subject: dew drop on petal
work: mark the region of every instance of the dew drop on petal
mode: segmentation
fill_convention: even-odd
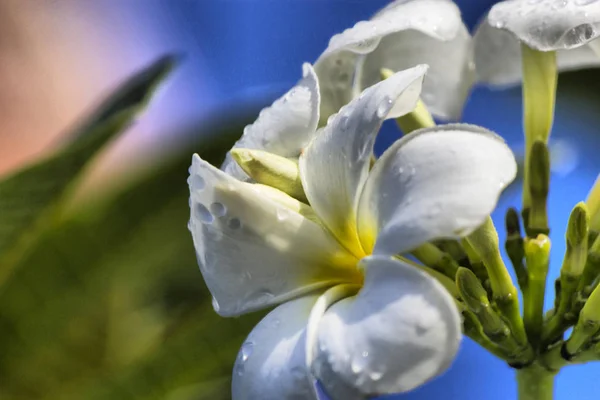
[[[369,378],[373,381],[379,381],[383,376],[383,372],[381,371],[373,371],[369,374]]]
[[[225,206],[221,203],[219,202],[215,202],[211,204],[210,209],[211,213],[216,217],[221,217],[225,215],[227,210]]]
[[[191,186],[192,190],[198,191],[204,189],[205,185],[205,181],[204,180],[201,176],[197,175],[194,175],[191,179]]]
[[[388,114],[391,109],[393,105],[393,102],[391,98],[387,97],[384,98],[384,99],[379,105],[377,109],[377,117],[379,118],[383,118]]]
[[[212,299],[212,303],[213,309],[217,312],[219,312],[220,308],[220,306],[216,298],[214,296]]]
[[[242,223],[241,223],[240,219],[236,218],[231,218],[228,222],[228,227],[233,230],[237,230],[241,228]]]
[[[278,221],[282,222],[288,219],[288,215],[286,211],[282,209],[278,208],[276,211],[276,213]]]
[[[251,355],[253,351],[254,347],[254,343],[252,342],[245,342],[242,346],[241,350],[240,351],[241,360],[242,362],[246,362],[247,360]]]
[[[213,215],[210,212],[203,204],[199,203],[195,205],[195,212],[198,217],[202,222],[207,223],[212,223],[214,219]]]
[[[354,374],[358,374],[362,372],[364,369],[367,363],[367,358],[365,357],[360,356],[353,359],[351,363],[351,369]]]
[[[579,6],[584,6],[589,5],[593,3],[597,2],[597,0],[575,0],[575,4]]]

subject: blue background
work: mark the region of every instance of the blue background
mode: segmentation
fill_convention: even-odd
[[[302,62],[313,62],[327,45],[329,38],[360,20],[366,19],[388,2],[379,0],[107,0],[79,4],[105,25],[107,35],[112,24],[127,25],[129,32],[118,45],[132,55],[128,59],[140,65],[166,52],[179,51],[187,57],[157,106],[152,109],[149,123],[159,132],[200,119],[209,120],[216,116],[245,109],[248,104],[266,105],[283,93],[300,78]],[[574,169],[566,168],[553,176],[549,208],[553,245],[553,254],[548,289],[559,272],[564,248],[564,228],[571,208],[585,197],[600,169],[599,145],[600,105],[598,95],[583,91],[596,75],[588,72],[584,74],[569,74],[560,78],[556,120],[552,138],[566,145],[576,154],[569,163]],[[437,398],[473,400],[477,399],[500,400],[515,398],[516,389],[513,370],[465,338],[458,357],[449,371],[434,381],[411,393],[391,398],[416,400]],[[464,113],[464,121],[481,125],[499,133],[517,150],[522,144],[520,91],[516,89],[500,92],[478,87],[469,100]],[[557,380],[557,399],[595,399],[600,391],[600,365],[571,366],[562,371]],[[481,0],[457,1],[471,30],[493,2]],[[520,190],[514,186],[508,190],[494,216],[498,226],[502,226],[503,214],[508,206],[517,206],[520,201]],[[386,123],[377,146],[379,152],[399,136],[392,123]],[[168,137],[152,138],[153,143],[170,143],[178,138]],[[546,303],[551,306],[554,292],[550,290]]]

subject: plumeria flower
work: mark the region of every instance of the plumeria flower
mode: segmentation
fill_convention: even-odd
[[[523,76],[521,43],[534,51],[556,53],[556,63],[559,71],[581,69],[600,65],[600,40],[596,40],[600,34],[600,1],[594,0],[510,0],[501,2],[492,7],[486,19],[478,28],[475,34],[475,52],[478,80],[493,85],[513,85],[521,82]]]
[[[332,37],[327,48],[316,62],[315,69],[321,83],[322,109],[322,120],[335,112],[364,89],[380,81],[382,68],[398,71],[420,64],[428,64],[430,69],[423,85],[423,101],[433,115],[443,119],[458,119],[474,79],[473,49],[471,37],[461,18],[460,9],[450,0],[395,0],[367,21],[360,21],[354,26]]]
[[[478,28],[475,34],[475,56],[478,79],[482,82],[498,86],[508,86],[523,82],[524,123],[525,137],[525,164],[524,175],[525,187],[529,188],[529,154],[535,141],[540,141],[547,145],[553,123],[557,78],[558,71],[581,69],[600,65],[600,42],[597,38],[600,34],[600,2],[593,0],[508,0],[495,4],[486,19]],[[530,191],[526,189],[523,193],[523,209],[529,209],[531,205]]]
[[[235,364],[232,383],[233,399],[314,399],[313,375],[319,380],[333,399],[361,399],[367,396],[409,391],[444,371],[456,354],[461,336],[461,319],[454,299],[439,280],[398,255],[437,238],[457,238],[474,230],[491,214],[500,193],[515,176],[517,163],[502,139],[479,127],[458,124],[425,129],[405,136],[392,145],[371,168],[370,153],[383,120],[407,114],[416,106],[427,67],[422,65],[398,73],[371,87],[332,116],[325,127],[319,128],[300,156],[298,167],[307,202],[302,202],[274,188],[257,183],[242,182],[194,155],[189,177],[191,214],[190,227],[202,274],[214,299],[213,306],[221,316],[235,316],[279,304],[256,326],[242,346]],[[268,132],[285,131],[290,123],[307,117],[305,107],[289,108],[285,118],[270,118],[264,128]],[[319,113],[318,101],[307,120],[314,121]]]
[[[358,22],[355,26],[331,38],[329,45],[317,61],[314,70],[307,65],[303,66],[303,79],[288,92],[263,111],[255,123],[246,127],[242,137],[234,147],[243,148],[262,149],[284,157],[297,157],[313,137],[319,124],[325,125],[325,121],[364,89],[380,81],[382,68],[399,71],[421,64],[428,64],[430,68],[423,86],[423,101],[433,115],[443,119],[455,119],[459,116],[474,79],[472,40],[462,20],[459,8],[451,0],[397,0],[378,12],[371,20]],[[239,179],[248,179],[229,154],[222,168]],[[315,107],[319,107],[321,112],[315,113]]]

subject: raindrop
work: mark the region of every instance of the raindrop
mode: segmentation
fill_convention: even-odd
[[[227,210],[225,206],[221,203],[217,202],[215,202],[211,204],[210,209],[211,213],[216,217],[221,217],[225,215]]]
[[[276,213],[278,221],[282,222],[286,220],[287,220],[288,216],[287,212],[283,209],[279,208],[276,211]]]
[[[365,357],[361,355],[361,357],[354,358],[352,362],[351,363],[351,369],[353,373],[357,374],[361,373],[364,369],[367,363],[367,357]],[[367,355],[368,357],[368,353],[367,351]]]
[[[245,342],[242,346],[240,352],[240,361],[242,362],[246,362],[251,355],[254,349],[254,343],[249,341],[250,342]]]
[[[205,181],[202,177],[198,175],[194,175],[191,179],[191,186],[192,190],[198,191],[204,189],[205,185]]]
[[[553,5],[553,8],[556,9],[561,9],[567,6],[568,2],[567,0],[556,0]]]
[[[528,3],[529,4],[533,5],[536,4],[540,3],[543,0],[529,0]]]
[[[383,376],[383,372],[379,371],[372,371],[369,375],[370,379],[373,381],[379,381]]]
[[[195,212],[202,222],[207,223],[211,223],[214,219],[213,215],[210,212],[203,204],[199,203],[195,206]]]
[[[220,306],[216,298],[214,296],[212,299],[212,305],[214,310],[218,313],[220,309]]]
[[[392,107],[393,103],[392,99],[386,96],[382,102],[379,105],[377,109],[377,117],[379,118],[383,118],[388,114]]]
[[[597,0],[575,0],[575,4],[579,6],[584,6],[589,5],[593,3],[597,2]]]
[[[228,222],[228,227],[233,230],[237,230],[241,228],[242,223],[241,223],[240,219],[236,218],[231,218]]]
[[[258,292],[257,292],[255,297],[256,299],[255,301],[258,303],[266,303],[270,301],[274,296],[269,290],[262,290]]]
[[[272,323],[272,324],[274,328],[278,328],[279,327],[281,322],[280,320],[281,319],[275,318]]]

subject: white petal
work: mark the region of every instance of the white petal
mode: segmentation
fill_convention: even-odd
[[[357,73],[360,87],[365,88],[379,81],[381,68],[386,68],[396,71],[402,70],[418,64],[427,64],[430,68],[424,81],[422,98],[429,111],[437,117],[447,119],[459,119],[463,106],[474,80],[474,69],[472,39],[466,27],[462,22],[459,8],[453,2],[438,1],[415,1],[401,4],[387,12],[383,11],[371,22],[377,27],[385,21],[390,28],[395,28],[395,32],[383,37],[377,48],[370,54],[361,58]]]
[[[332,116],[327,126],[319,131],[316,137],[307,148],[300,158],[300,173],[307,198],[317,214],[331,231],[349,248],[354,251],[357,244],[356,225],[356,208],[359,192],[368,174],[375,138],[383,121],[388,118],[394,118],[405,114],[413,109],[419,97],[422,79],[427,69],[423,64],[414,68],[400,72],[374,86],[367,89],[356,99],[341,109],[337,115]]]
[[[305,400],[316,399],[312,387],[310,375],[307,370],[305,362],[305,328],[310,311],[316,300],[316,295],[293,300],[279,306],[268,314],[252,331],[242,346],[234,366],[232,384],[232,400]]]
[[[507,0],[495,4],[490,11],[488,17],[489,24],[494,28],[503,29],[511,33],[522,42],[534,49],[542,51],[550,51],[575,48],[587,43],[600,35],[600,2],[589,0]]]
[[[319,324],[317,354],[312,370],[333,399],[362,399],[366,396],[405,392],[418,387],[447,369],[457,352],[461,337],[461,318],[453,299],[438,282],[425,273],[398,260],[380,257],[367,257],[361,262],[366,274],[364,287],[357,296],[339,301],[328,310]]]
[[[412,67],[419,64],[429,64],[432,68],[431,84],[425,86],[425,102],[434,115],[445,118],[457,116],[460,112],[464,98],[473,81],[471,39],[462,21],[458,7],[450,0],[396,0],[379,12],[370,21],[360,21],[354,26],[332,37],[327,48],[316,63],[315,68],[320,79],[322,95],[321,116],[322,121],[335,112],[349,101],[353,94],[379,81],[381,68],[388,68],[397,71]],[[358,70],[354,76],[353,64],[357,64]],[[358,86],[353,92],[352,85]]]
[[[484,21],[478,27],[474,36],[475,50],[475,61],[478,81],[493,85],[506,86],[518,84],[522,81],[522,63],[520,43],[510,32],[494,28]],[[582,46],[573,49],[557,51],[557,68],[561,72],[600,66],[600,40],[594,40]]]
[[[244,130],[243,136],[236,143],[233,147],[265,150],[284,157],[297,157],[314,136],[319,118],[319,106],[320,102],[319,87],[317,77],[311,65],[306,62],[303,66],[303,79],[294,87],[269,107],[262,110],[258,118],[252,125],[248,125]],[[247,176],[228,153],[222,169],[239,179],[248,180]]]
[[[408,251],[426,242],[441,238],[452,238],[465,235],[479,226],[494,209],[501,192],[516,176],[516,162],[511,151],[501,138],[483,128],[464,124],[454,124],[420,130],[404,137],[392,145],[375,164],[364,187],[360,200],[358,219],[359,234],[364,248],[367,252],[372,249],[374,254],[396,254]]]
[[[241,182],[212,166],[195,155],[189,177],[191,216],[189,227],[193,237],[201,271],[208,287],[215,299],[215,308],[218,313],[225,316],[237,315],[281,302],[312,290],[342,282],[354,281],[356,277],[355,259],[342,249],[335,239],[319,225],[278,201],[272,199],[257,185]]]

